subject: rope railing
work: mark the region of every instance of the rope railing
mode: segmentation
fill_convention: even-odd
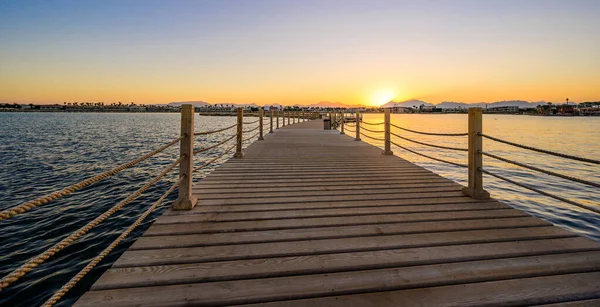
[[[0,213],[0,221],[4,220],[25,212],[39,206],[43,205],[72,193],[80,189],[119,173],[121,171],[136,165],[145,160],[167,149],[183,139],[184,135],[175,139],[163,146],[139,158],[124,164],[118,166],[108,171],[87,179],[58,191],[46,195],[2,211]]]
[[[390,126],[406,131],[419,134],[437,136],[466,136],[469,134],[467,133],[435,133],[418,131],[405,128],[390,123]]]
[[[249,133],[255,131],[261,127],[259,126],[256,127],[251,129],[241,131],[244,133]]]
[[[533,166],[518,162],[507,159],[490,153],[485,152],[481,152],[482,155],[486,156],[508,163],[539,172],[567,180],[584,184],[591,186],[600,188],[600,184],[570,176],[550,171],[546,170]]]
[[[515,181],[489,171],[485,169],[479,169],[482,173],[487,174],[496,178],[510,183],[518,186],[535,192],[542,195],[564,202],[578,207],[584,209],[597,213],[600,213],[600,208],[593,207],[570,200],[563,197],[552,194],[530,186]]]
[[[214,145],[194,151],[193,154],[195,155],[199,153],[205,152],[209,150],[213,149],[222,145],[228,142],[236,137],[236,135],[235,134],[230,137]]]
[[[86,275],[95,267],[134,230],[168,197],[180,183],[184,177],[181,177],[152,205],[143,213],[118,237],[96,257],[91,261],[72,278],[51,296],[42,306],[45,307],[51,307],[56,303],[66,294]]]
[[[559,157],[573,160],[577,161],[590,163],[595,164],[600,164],[600,160],[597,160],[580,157],[556,152],[537,148],[516,143],[496,138],[485,134],[479,133],[480,136],[494,141],[509,145],[528,150],[534,151],[551,155]]]
[[[222,132],[231,129],[237,126],[236,124],[229,126],[221,129],[209,131],[199,132],[194,133],[195,136],[203,135],[207,135]]]
[[[199,170],[204,168],[213,163],[224,156],[235,148],[236,148],[236,145],[234,145],[218,156],[212,159],[193,169],[193,172],[195,172]]]
[[[468,149],[464,148],[459,148],[446,146],[438,145],[427,143],[422,142],[410,139],[391,132],[390,131],[390,135],[418,144],[427,146],[432,147],[443,149],[459,151],[468,152]]]
[[[361,127],[361,129],[369,132],[376,133],[383,133],[386,131],[382,130],[373,130],[363,127]]]
[[[467,165],[458,163],[438,158],[427,155],[413,150],[398,144],[392,141],[391,144],[392,144],[400,148],[410,152],[417,155],[431,159],[437,161],[449,164],[456,166],[465,168],[469,166]]]
[[[385,141],[385,139],[380,138],[376,138],[365,134],[361,132],[360,131],[360,135],[361,135],[370,139],[372,139],[378,141]]]
[[[257,133],[247,138],[243,139],[242,138],[242,142],[246,142],[254,138],[259,136],[259,133]]]
[[[249,125],[254,124],[259,122],[259,119],[257,119],[257,120],[249,122],[243,122],[244,125]]]
[[[93,228],[105,220],[126,205],[141,195],[145,191],[157,182],[182,161],[186,157],[182,156],[172,164],[165,168],[162,172],[132,194],[128,197],[76,231],[39,255],[30,259],[24,264],[4,277],[0,281],[0,290],[5,288],[47,260],[61,250],[68,246],[87,233]]]
[[[363,121],[362,120],[361,124],[368,125],[381,125],[385,124],[385,122],[375,123],[371,123]]]

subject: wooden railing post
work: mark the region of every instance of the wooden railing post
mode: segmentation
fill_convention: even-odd
[[[285,127],[286,125],[286,112],[284,111],[282,111],[282,127]]]
[[[468,113],[468,187],[463,188],[463,193],[475,199],[488,199],[490,196],[488,192],[483,189],[483,174],[481,170],[483,161],[482,156],[482,138],[480,134],[482,133],[482,108],[469,108]]]
[[[270,129],[269,133],[273,133],[273,120],[274,112],[272,108],[270,110]]]
[[[359,141],[361,140],[360,135],[360,124],[359,113],[358,110],[355,114],[355,130],[356,134],[355,137],[355,141]]]
[[[305,117],[305,113],[306,112],[302,111],[301,116],[302,122],[306,121]]]
[[[343,111],[340,113],[341,119],[341,129],[340,134],[345,134],[344,130],[344,126],[345,120],[344,112]]]
[[[236,148],[236,153],[234,154],[234,158],[243,158],[242,146],[243,134],[243,109],[238,107],[237,112],[237,127]]]
[[[279,117],[281,111],[277,110],[276,115],[276,129],[279,129],[279,119],[280,115]]]
[[[193,153],[194,149],[193,143],[194,137],[194,105],[181,105],[181,136],[182,138],[180,142],[180,157],[184,157],[180,163],[180,178],[184,177],[179,184],[179,193],[178,198],[172,205],[173,209],[180,210],[191,210],[196,205],[197,199],[193,197],[192,192]]]
[[[384,148],[384,155],[393,155],[393,153],[391,150],[390,126],[390,109],[386,108],[384,112],[384,131],[385,136],[384,137],[385,141]]]
[[[259,136],[258,140],[264,140],[263,133],[263,122],[264,110],[261,108],[259,108]]]

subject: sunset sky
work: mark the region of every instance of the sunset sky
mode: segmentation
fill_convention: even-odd
[[[436,103],[443,101],[479,102],[519,99],[533,101],[579,101],[600,100],[600,1],[553,0],[485,1],[334,1],[330,0],[228,1],[152,1],[148,0],[56,1],[38,1],[2,0],[0,4],[0,101],[28,103],[57,103],[79,101],[166,103],[173,101],[201,100],[213,103],[308,104],[324,101],[374,105],[414,98]]]

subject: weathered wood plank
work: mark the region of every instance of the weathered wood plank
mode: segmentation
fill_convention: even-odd
[[[461,191],[454,187],[450,187],[446,188],[437,188],[433,190],[421,192],[414,192],[387,194],[367,195],[338,195],[316,196],[301,196],[283,197],[261,198],[227,199],[200,199],[198,205],[230,205],[259,204],[273,204],[299,202],[320,202],[342,201],[365,200],[370,200],[375,201],[379,200],[412,199],[431,197],[437,197],[458,196],[463,195]]]
[[[324,227],[319,229],[309,228],[286,229],[274,231],[252,231],[238,232],[234,235],[227,233],[194,234],[182,235],[173,234],[169,235],[155,236],[146,235],[141,237],[131,246],[129,250],[144,249],[220,245],[247,243],[258,243],[317,239],[388,235],[396,234],[424,233],[469,230],[475,230],[549,226],[549,223],[533,217],[517,217],[515,218],[489,219],[448,221],[441,222],[424,222],[352,226]]]
[[[460,245],[359,252],[285,257],[227,261],[156,266],[119,268],[109,269],[94,285],[94,290],[113,289],[124,287],[136,287],[194,283],[255,278],[259,278],[328,273],[377,269],[469,261],[518,257],[562,253],[582,252],[600,249],[595,242],[584,238],[572,238]]]
[[[370,195],[398,194],[413,193],[438,192],[456,191],[461,189],[463,187],[457,184],[453,185],[445,184],[447,185],[423,187],[399,187],[387,189],[375,189],[361,190],[359,189],[347,190],[343,192],[337,191],[283,191],[273,191],[258,193],[232,193],[222,192],[218,193],[210,192],[193,193],[201,199],[207,200],[226,199],[231,199],[242,198],[246,199],[259,198],[282,198],[305,197],[330,196],[337,196],[342,195],[346,196],[355,195],[359,196]]]
[[[175,210],[169,210],[165,211],[164,216],[173,215],[187,215],[211,212],[242,212],[265,211],[277,211],[288,210],[348,208],[388,207],[393,206],[416,206],[425,207],[429,205],[441,205],[470,204],[474,205],[481,204],[485,204],[489,202],[498,203],[492,199],[483,201],[475,200],[465,196],[458,196],[456,197],[431,198],[413,199],[395,200],[363,201],[327,202],[310,202],[278,204],[268,204],[264,205],[260,204],[242,205],[203,205],[192,210],[179,211]]]
[[[566,297],[584,299],[598,297],[600,272],[592,272],[600,269],[600,259],[598,252],[575,253],[477,261],[352,272],[344,272],[327,274],[229,281],[168,286],[92,291],[85,294],[78,302],[79,306],[97,306],[107,302],[117,306],[133,305],[156,306],[182,306],[192,304],[202,304],[221,305],[264,302],[337,295],[344,294],[344,304],[335,303],[339,306],[363,306],[361,301],[346,295],[351,294],[378,291],[389,291],[419,287],[439,287],[435,289],[423,289],[419,296],[403,291],[392,292],[396,297],[390,298],[380,292],[369,294],[371,303],[378,302],[377,306],[387,306],[391,303],[421,303],[425,300],[433,300],[425,306],[437,306],[441,303],[458,306],[457,301],[469,304],[487,302],[491,300],[525,300],[529,303],[542,299]],[[510,279],[504,282],[512,282],[508,290],[497,282],[485,283],[496,279]],[[328,306],[337,301],[330,299],[315,299],[323,306]],[[484,289],[472,289],[468,292],[462,291],[457,295],[456,290],[472,287],[473,283]],[[461,285],[447,287],[443,290],[439,288],[450,285]],[[504,292],[493,291],[501,287]],[[282,302],[287,307],[291,302]],[[304,301],[310,305],[315,302]],[[579,273],[567,275],[556,274]],[[524,292],[517,289],[529,290]]]
[[[398,235],[389,235],[362,237],[285,242],[226,245],[199,247],[126,251],[112,266],[116,268],[121,267],[187,263],[274,257],[301,255],[349,252],[417,247],[483,243],[551,238],[563,238],[577,236],[557,227],[536,227],[501,229],[465,231],[460,231],[440,233],[425,233]]]
[[[480,204],[452,204],[417,206],[385,206],[361,208],[347,208],[291,210],[265,211],[243,212],[213,212],[184,215],[163,215],[157,219],[157,223],[164,224],[169,224],[193,222],[197,222],[210,220],[212,222],[247,221],[254,220],[289,219],[317,217],[336,217],[386,214],[409,213],[448,212],[488,210],[509,209],[507,205],[497,202],[488,202]]]
[[[302,218],[298,219],[224,222],[212,223],[208,222],[169,224],[161,224],[157,221],[147,231],[144,235],[160,235],[181,234],[204,233],[233,232],[259,230],[276,230],[302,228],[325,227],[346,226],[369,225],[392,223],[425,222],[429,222],[436,221],[441,222],[457,220],[461,220],[467,223],[473,219],[490,219],[520,217],[530,216],[525,213],[511,209],[507,210],[489,210],[468,212],[432,213],[393,214],[381,215],[369,215],[353,217]]]

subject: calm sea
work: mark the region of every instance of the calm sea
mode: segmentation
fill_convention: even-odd
[[[0,113],[0,209],[5,209],[77,182],[131,160],[168,142],[179,135],[179,114]],[[45,250],[128,196],[175,159],[178,155],[178,145],[137,166],[61,199],[0,223],[0,276],[4,276],[33,256]],[[65,283],[113,240],[134,220],[140,212],[160,196],[174,181],[177,175],[176,169],[159,183],[79,240],[5,290],[0,291],[0,306],[24,306],[39,305]],[[597,159],[600,155],[600,118],[574,118],[484,115],[484,133],[500,138],[541,148]],[[494,197],[560,226],[600,241],[600,216],[486,176],[485,185]],[[499,174],[583,203],[599,207],[600,195],[594,188],[532,172],[486,158],[484,167]],[[486,140],[484,150],[512,159],[565,174],[600,182],[600,167],[526,151]],[[467,115],[398,115],[392,115],[393,123],[410,129],[434,132],[467,132]],[[107,258],[71,291],[59,305],[70,306],[95,280],[153,221],[163,209],[156,212]],[[394,153],[462,184],[466,184],[466,170],[420,157],[393,147]],[[427,147],[400,141],[402,145],[430,155],[466,164],[466,154]],[[419,141],[466,148],[466,137],[451,138],[423,136],[394,130],[402,135]],[[235,124],[234,117],[200,117],[196,116],[196,132]],[[197,138],[198,148],[214,144],[230,135],[232,130],[216,135]],[[379,122],[383,119],[381,114],[365,114],[364,121]],[[221,152],[217,151],[198,156],[196,161],[208,160]],[[198,180],[219,164],[196,175]],[[166,206],[176,197],[175,192],[167,201]],[[378,146],[384,144],[363,139]]]

